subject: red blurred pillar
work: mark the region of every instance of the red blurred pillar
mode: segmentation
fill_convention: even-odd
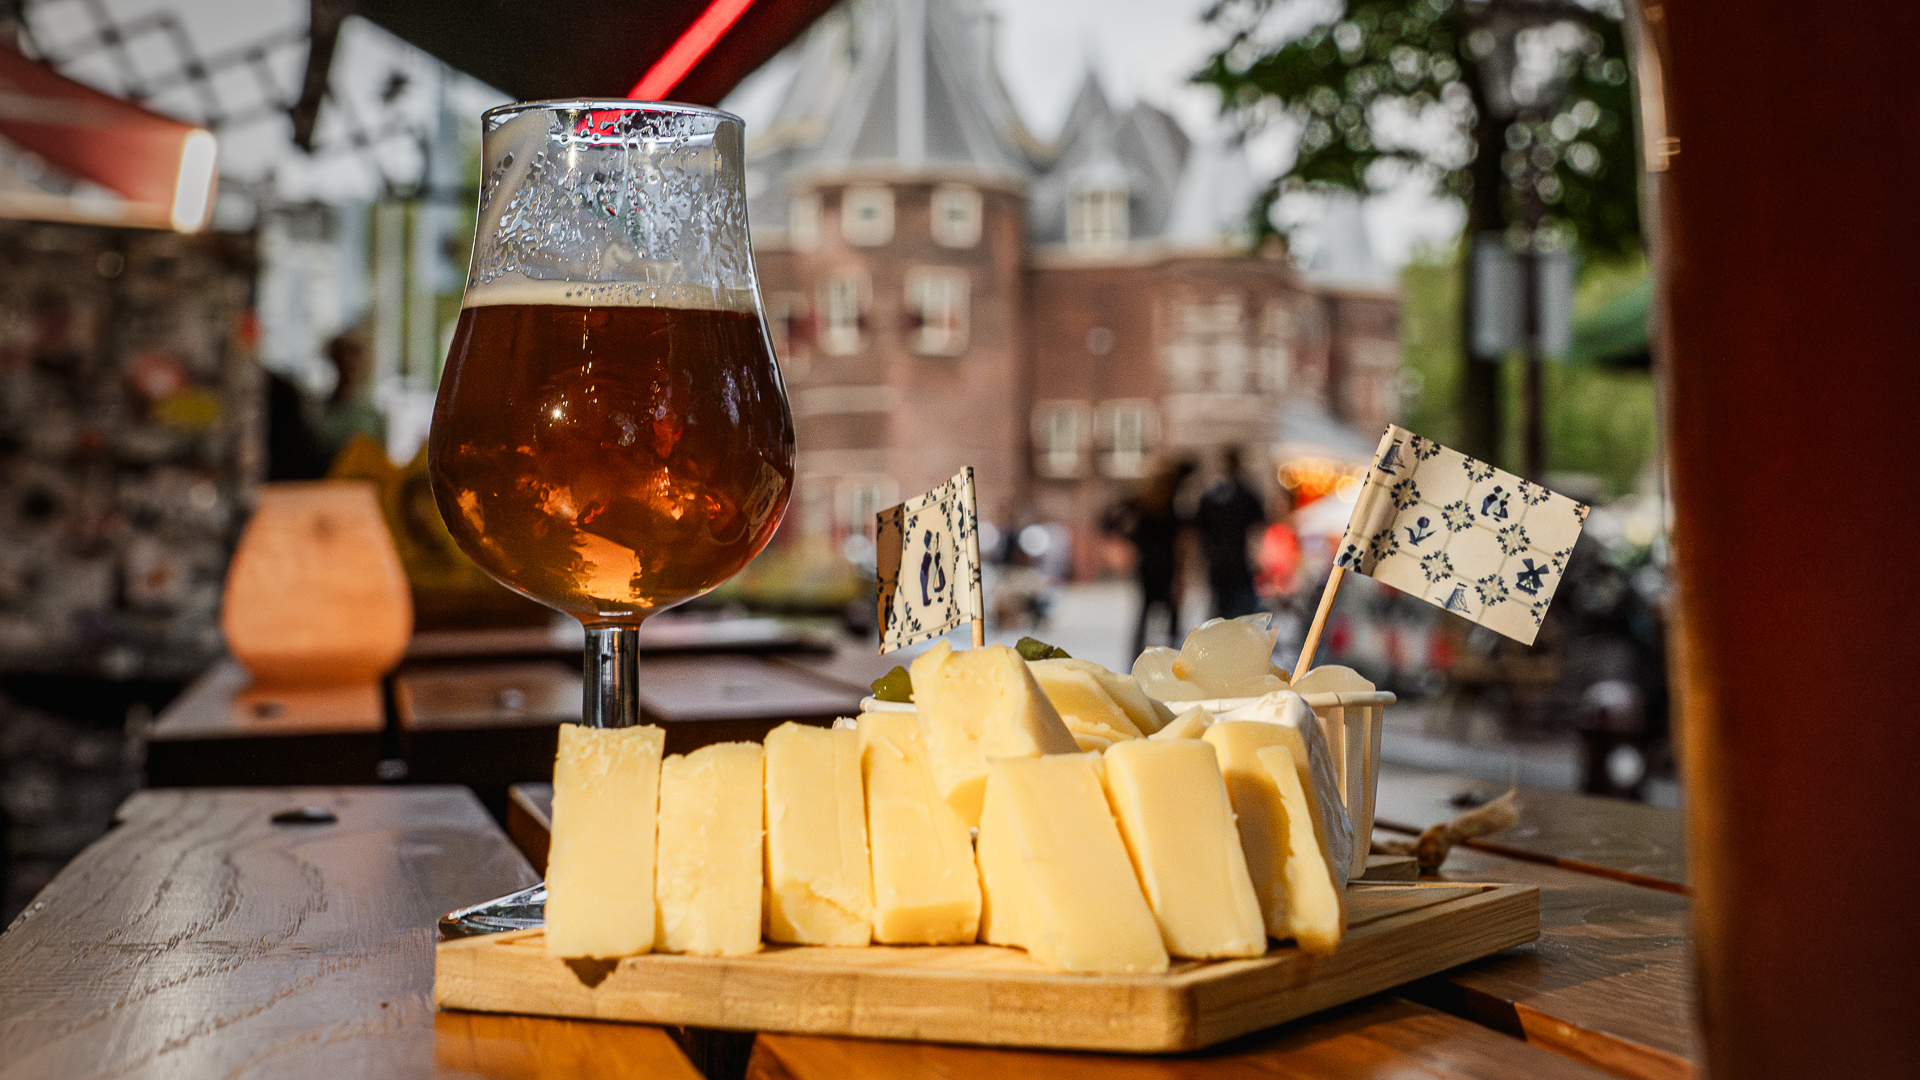
[[[1677,0],[1643,7],[1646,24],[1665,41],[1668,133],[1680,141],[1662,191],[1670,435],[1681,620],[1677,666],[1683,693],[1700,1001],[1714,1079],[1920,1076],[1920,622],[1920,117],[1912,66],[1920,43],[1920,4],[1818,5],[1772,0],[1733,4]]]

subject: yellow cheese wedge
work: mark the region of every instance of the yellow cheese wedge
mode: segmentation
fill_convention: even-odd
[[[1287,931],[1303,951],[1318,955],[1331,955],[1345,933],[1344,887],[1335,881],[1326,852],[1312,828],[1313,811],[1290,750],[1285,744],[1260,748],[1255,754],[1276,784],[1285,818],[1285,831],[1280,854],[1282,862],[1281,880],[1287,896]]]
[[[1262,956],[1266,950],[1265,921],[1248,872],[1223,777],[1214,750],[1199,739],[1136,740],[1114,746],[1104,756],[1106,793],[1145,897],[1158,922],[1167,953],[1195,959]]]
[[[766,883],[766,936],[770,941],[801,944],[863,946],[870,942],[872,930],[872,886],[858,733],[851,729],[830,730],[789,722],[771,731],[765,738]]]
[[[1137,881],[1092,762],[1086,756],[1076,754],[1036,758],[1003,758],[990,763],[980,841],[991,854],[981,865],[984,889],[994,896],[989,906],[1015,917],[1012,933],[997,929],[996,936],[1017,938],[1036,962],[1049,969],[1083,973],[1155,973],[1167,970],[1168,957],[1157,925]]]
[[[1027,948],[1024,921],[1030,921],[1031,898],[1028,877],[1021,861],[1017,834],[1010,816],[1009,799],[984,801],[976,848],[976,858],[982,898],[979,940],[994,945]]]
[[[882,712],[861,715],[858,732],[865,789],[874,899],[872,940],[889,944],[957,944],[975,941],[980,923],[981,895],[968,829],[936,789],[918,724],[913,714]]]
[[[763,750],[756,743],[724,743],[665,758],[660,769],[659,856],[655,893],[658,915],[655,949],[699,955],[740,955],[759,951],[762,925]]]
[[[607,729],[561,724],[553,778],[552,829],[547,874],[545,947],[551,957],[609,959],[649,952],[655,935],[654,889],[656,808],[664,730],[653,726]]]
[[[1073,753],[1080,748],[1018,653],[1006,646],[988,646],[955,653],[943,640],[911,664],[917,718],[925,741],[927,758],[940,794],[969,829],[978,823],[989,757],[1037,757],[1044,754]]]
[[[1072,660],[1058,659],[1029,662],[1029,669],[1082,751],[1101,749],[1116,742],[1143,737],[1143,733],[1108,692],[1096,677]]]
[[[1151,739],[1169,740],[1174,739],[1199,739],[1214,721],[1214,716],[1209,710],[1197,706],[1187,710],[1149,737]]]
[[[1316,833],[1333,862],[1337,880],[1344,887],[1357,843],[1340,782],[1341,770],[1337,768],[1320,721],[1298,693],[1281,690],[1217,716],[1219,721],[1255,721],[1276,724],[1289,730],[1288,742],[1302,785],[1314,807]],[[1358,838],[1358,843],[1365,844],[1368,838]]]
[[[1173,712],[1164,705],[1148,696],[1137,681],[1128,673],[1114,672],[1095,662],[1077,658],[1064,658],[1056,660],[1039,662],[1060,664],[1084,671],[1094,678],[1143,734],[1151,734],[1175,718]]]
[[[1287,817],[1280,790],[1258,755],[1260,748],[1289,744],[1289,731],[1276,724],[1245,721],[1220,721],[1209,727],[1201,738],[1213,747],[1227,787],[1247,868],[1270,936],[1280,940],[1290,936],[1285,879]]]

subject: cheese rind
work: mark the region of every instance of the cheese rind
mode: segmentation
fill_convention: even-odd
[[[655,821],[664,731],[655,725],[604,730],[564,723],[560,725],[553,779],[552,830],[548,863],[545,947],[551,957],[611,959],[650,951],[654,938]]]
[[[1012,932],[998,935],[1017,940],[1037,963],[1054,970],[1085,973],[1156,973],[1166,971],[1169,960],[1156,922],[1137,881],[1095,769],[1086,756],[1075,754],[1037,758],[997,758],[991,763],[981,827],[981,844],[991,855],[981,863],[985,890],[994,896],[988,905],[1015,916]]]
[[[1093,674],[1078,665],[1086,662],[1066,659],[1029,661],[1029,670],[1082,751],[1102,749],[1117,742],[1144,737],[1143,733]]]
[[[1255,755],[1274,781],[1286,815],[1281,855],[1281,880],[1287,896],[1287,931],[1303,951],[1317,955],[1331,955],[1344,935],[1346,923],[1343,887],[1337,883],[1327,854],[1312,825],[1314,813],[1289,747],[1283,744],[1260,748]]]
[[[872,886],[858,733],[852,729],[825,729],[788,722],[773,730],[765,738],[766,886],[766,935],[769,941],[798,944],[864,946],[870,942],[872,930]]]
[[[967,828],[978,824],[989,757],[1030,757],[1079,751],[1079,746],[1017,652],[1006,646],[986,646],[956,653],[943,640],[911,664],[917,720],[925,742],[927,759],[939,791]]]
[[[937,789],[915,715],[902,713],[867,713],[860,716],[858,733],[865,791],[873,892],[872,940],[889,944],[960,944],[975,941],[979,927],[982,900],[969,831]]]
[[[762,907],[763,749],[756,743],[725,743],[706,746],[686,755],[668,756],[661,765],[659,825],[659,858],[655,891],[657,910],[656,950],[703,955],[739,955],[757,952],[761,947]]]
[[[1316,833],[1328,854],[1340,886],[1344,887],[1357,843],[1340,782],[1341,770],[1337,768],[1318,718],[1299,694],[1281,690],[1220,715],[1218,721],[1254,721],[1279,725],[1291,731],[1288,741],[1303,786],[1316,812]],[[1358,843],[1366,843],[1368,838],[1358,838]]]
[[[1261,956],[1267,950],[1263,915],[1248,872],[1224,780],[1213,748],[1196,738],[1135,740],[1115,746],[1104,754],[1104,777],[1107,796],[1143,893],[1159,925],[1167,953],[1194,959]]]

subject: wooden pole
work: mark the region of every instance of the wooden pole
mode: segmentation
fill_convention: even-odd
[[[1317,649],[1319,641],[1345,572],[1345,567],[1336,564],[1332,569],[1316,612],[1308,631],[1298,660],[1292,673],[1292,678],[1296,680],[1307,672]]]

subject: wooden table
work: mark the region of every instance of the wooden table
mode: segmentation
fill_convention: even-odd
[[[317,690],[261,691],[253,688],[251,676],[232,658],[219,660],[164,709],[146,734],[148,782],[157,788],[270,781],[291,784],[367,784],[378,780],[387,723],[381,687],[376,684]]]
[[[1522,788],[1518,797],[1522,805],[1521,825],[1500,835],[1470,842],[1473,847],[1515,858],[1537,861],[1659,889],[1685,893],[1687,880],[1682,818],[1678,813],[1624,800]],[[1461,813],[1466,806],[1457,802],[1459,796],[1470,795],[1480,799],[1502,792],[1505,785],[1387,763],[1382,765],[1376,813],[1376,827],[1412,833]]]
[[[1650,808],[1591,797],[1540,792],[1552,800],[1527,799],[1528,808],[1544,802],[1553,807],[1555,826],[1536,835],[1515,829],[1540,848],[1527,858],[1517,859],[1481,849],[1457,848],[1440,876],[1454,880],[1524,883],[1540,888],[1542,939],[1404,989],[1403,995],[1464,1022],[1475,1023],[1632,1080],[1674,1080],[1692,1076],[1698,1041],[1691,1013],[1692,988],[1687,943],[1688,900],[1668,887],[1650,887],[1551,864],[1553,836],[1584,852],[1598,846],[1579,836],[1574,824],[1590,810],[1597,834],[1615,834],[1621,809],[1634,816]],[[763,1075],[846,1079],[827,1063],[865,1068],[848,1075],[884,1075],[891,1069],[949,1070],[955,1077],[975,1074],[968,1055],[981,1054],[980,1076],[1029,1056],[1050,1063],[1063,1056],[948,1048],[895,1060],[899,1044],[761,1035],[755,1066]],[[546,863],[552,787],[531,782],[514,787],[508,813],[509,835],[537,868]],[[1380,803],[1405,809],[1471,780],[1390,766],[1381,779]],[[1679,815],[1653,809],[1656,836]],[[851,1048],[827,1050],[820,1045],[840,1043]]]
[[[0,1078],[131,1077],[376,1077],[580,1075],[693,1078],[699,1076],[663,1030],[626,1025],[436,1013],[432,1003],[435,921],[444,911],[531,883],[536,877],[467,791],[455,787],[155,790],[138,793],[120,808],[119,825],[62,871],[0,940]],[[333,824],[276,825],[270,815],[298,804],[323,807],[338,817]]]

